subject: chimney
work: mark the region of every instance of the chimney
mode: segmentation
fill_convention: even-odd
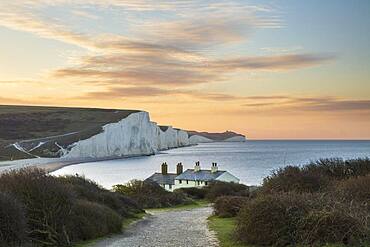
[[[177,167],[176,171],[177,169],[177,175],[179,175],[183,173],[183,166],[181,162],[179,164],[178,162],[176,169]]]
[[[168,166],[166,162],[164,163],[162,163],[161,167],[161,171],[163,175],[167,175],[168,173]]]
[[[198,160],[195,164],[194,170],[195,172],[199,172],[200,170],[200,163]]]
[[[216,162],[212,163],[211,169],[211,173],[214,173],[218,171],[218,167]]]

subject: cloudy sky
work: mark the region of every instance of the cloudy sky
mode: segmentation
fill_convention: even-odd
[[[284,0],[257,1],[239,0],[76,0],[13,0],[0,2],[0,104],[79,106],[145,110],[150,112],[154,121],[182,128],[209,131],[235,130],[251,138],[264,139],[329,138],[340,139],[370,139],[370,14],[370,2],[361,0],[314,0],[310,1]]]

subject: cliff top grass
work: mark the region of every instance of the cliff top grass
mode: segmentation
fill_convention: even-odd
[[[73,143],[75,141],[87,138],[100,132],[105,124],[119,121],[125,118],[132,113],[139,112],[136,110],[125,110],[107,109],[85,108],[50,107],[36,106],[20,106],[0,105],[0,160],[5,160],[26,158],[30,158],[30,156],[8,145],[19,142],[26,147],[32,147],[41,142],[48,142],[54,145],[56,141],[61,145]],[[53,150],[51,146],[46,145],[44,148],[51,152],[45,155],[52,157]]]

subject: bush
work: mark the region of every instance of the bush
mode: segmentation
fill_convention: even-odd
[[[278,170],[273,172],[272,175],[264,179],[263,184],[262,191],[266,193],[284,192],[288,192],[292,191],[295,192],[304,193],[317,192],[322,190],[327,187],[328,181],[325,177],[318,173],[310,173],[301,169],[302,168],[291,166],[286,166],[288,167],[278,169]]]
[[[238,239],[247,244],[282,246],[293,245],[321,246],[327,243],[350,244],[363,247],[370,239],[369,215],[370,209],[369,201],[370,195],[370,160],[366,158],[349,160],[335,159],[324,159],[314,162],[302,167],[289,166],[276,171],[270,176],[264,179],[263,184],[250,199],[240,210],[237,219],[236,235]],[[233,203],[225,201],[225,208]]]
[[[88,201],[100,203],[114,210],[124,217],[129,217],[135,214],[143,212],[143,210],[138,206],[136,202],[125,196],[119,193],[112,192],[105,189],[100,186],[93,181],[79,176],[64,176],[58,178],[62,183],[67,185],[71,187],[71,190],[76,194],[78,198],[87,200]]]
[[[240,211],[237,217],[236,234],[237,238],[244,243],[251,244],[273,246],[285,246],[289,244],[293,244],[297,242],[297,231],[301,218],[307,214],[309,207],[306,196],[294,194],[281,194],[279,195],[268,195],[256,198],[243,206]]]
[[[203,188],[191,187],[187,188],[182,188],[175,190],[177,191],[185,194],[191,198],[194,199],[198,200],[199,199],[205,199],[207,191]]]
[[[316,245],[321,246],[327,243],[336,243],[351,244],[357,246],[361,245],[361,242],[366,241],[366,235],[369,234],[368,229],[362,225],[360,218],[350,213],[349,208],[345,205],[335,206],[337,207],[327,207],[320,210],[314,210],[309,212],[302,220],[300,229],[298,229],[299,235],[299,242],[303,244],[311,246]]]
[[[72,209],[73,215],[73,221],[69,225],[70,233],[73,239],[78,240],[85,240],[97,238],[112,233],[117,233],[121,231],[122,225],[122,219],[116,212],[109,208],[103,205],[88,201],[84,200],[77,200]]]
[[[365,176],[370,174],[370,158],[357,159],[353,159],[345,160],[337,158],[333,158],[329,159],[321,159],[315,162],[309,164],[302,168],[312,174],[319,174],[335,180],[347,179],[352,177]]]
[[[244,206],[249,200],[250,199],[246,197],[234,196],[222,196],[217,198],[213,206],[215,215],[222,217],[232,217],[236,216],[239,212],[242,206]]]
[[[329,195],[316,193],[310,194],[284,193],[286,194],[273,194],[261,195],[257,198],[245,204],[240,211],[237,217],[236,237],[244,243],[250,244],[274,246],[298,245],[319,246],[329,243],[353,244],[358,246],[368,241],[370,232],[368,218],[368,213],[364,206],[339,202],[334,198]]]
[[[21,170],[9,172],[4,174],[0,177],[1,190],[8,193],[12,193],[16,198],[24,204],[29,228],[29,238],[34,242],[40,245],[69,245],[70,241],[67,233],[66,226],[70,218],[74,197],[71,191],[65,186],[57,181],[54,177],[47,175],[44,171],[37,169],[21,169]]]
[[[334,192],[338,198],[342,199],[348,202],[355,201],[359,202],[360,203],[370,203],[370,175],[367,175],[369,176],[365,176],[356,178],[351,178],[347,180],[345,180],[338,182],[335,187],[334,185],[335,190]]]
[[[336,159],[322,159],[302,167],[288,166],[284,168],[281,168],[275,171],[271,175],[264,179],[262,190],[264,193],[287,192],[295,192],[304,193],[321,192],[330,189],[331,185],[337,181],[342,180],[359,177],[360,176],[365,176],[370,173],[370,159],[366,158],[367,159],[354,159],[350,160]]]
[[[157,184],[158,183],[147,181],[133,180],[128,183],[124,185],[117,185],[113,186],[113,190],[124,195],[129,197],[135,201],[139,205],[144,208],[155,208],[168,207],[181,204],[188,204],[193,202],[186,195],[182,193],[177,191],[172,193],[167,191]]]
[[[142,211],[135,202],[121,194],[111,192],[102,188],[92,181],[79,177],[56,177],[46,174],[43,170],[35,169],[21,169],[0,175],[0,226],[1,232],[0,243],[5,242],[5,247],[10,245],[12,240],[15,245],[20,241],[27,240],[21,245],[44,246],[69,246],[74,242],[93,238],[120,231],[122,219]],[[16,200],[3,194],[12,194]],[[24,230],[24,222],[27,222],[27,231]],[[28,235],[23,237],[22,233]]]
[[[24,209],[22,204],[15,200],[13,196],[7,195],[9,194],[0,193],[0,246],[20,246],[26,242],[26,219]]]
[[[206,194],[206,198],[211,201],[214,202],[218,197],[225,196],[249,196],[249,187],[243,184],[231,183],[216,181],[205,187],[204,188]]]

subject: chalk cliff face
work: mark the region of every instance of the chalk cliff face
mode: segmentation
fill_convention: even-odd
[[[116,123],[111,123],[104,126],[102,132],[85,140],[82,140],[72,144],[67,150],[64,150],[63,158],[82,158],[86,157],[97,158],[125,156],[142,155],[147,155],[154,154],[161,150],[165,150],[171,148],[186,146],[190,144],[187,132],[169,127],[164,131],[155,123],[150,121],[149,114],[146,112],[139,112],[131,114],[126,118]]]
[[[114,123],[110,123],[103,126],[103,131],[87,139],[76,142],[70,145],[66,148],[62,149],[62,158],[74,159],[77,158],[100,158],[143,155],[149,155],[157,153],[162,150],[186,146],[201,143],[220,141],[220,140],[211,139],[201,135],[195,135],[189,136],[187,131],[176,129],[170,126],[158,126],[155,122],[151,122],[147,112],[137,112],[130,115],[118,122]],[[238,135],[221,141],[237,142],[246,140],[244,136]]]

